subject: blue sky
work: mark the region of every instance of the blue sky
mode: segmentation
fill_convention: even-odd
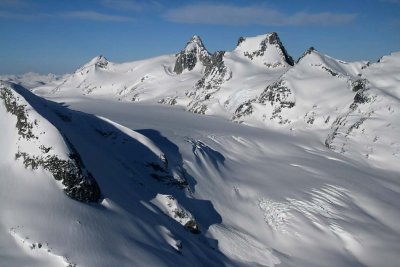
[[[204,1],[175,0],[0,0],[0,74],[13,73],[17,74],[32,71],[42,73],[63,73],[70,72],[100,53],[115,62],[125,62],[178,52],[192,35],[196,34],[201,36],[207,48],[212,52],[218,50],[233,50],[240,36],[252,36],[277,31],[288,52],[295,58],[299,57],[308,47],[313,46],[318,50],[333,57],[349,61],[365,59],[375,61],[381,56],[394,51],[400,51],[400,0],[272,0],[268,1],[256,0]]]

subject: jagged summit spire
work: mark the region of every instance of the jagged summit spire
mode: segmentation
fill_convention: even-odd
[[[97,67],[104,68],[108,65],[109,61],[102,55],[100,55],[95,58],[96,59],[95,66]]]
[[[197,35],[193,35],[187,43],[184,49],[183,50],[187,51],[191,51],[196,50],[196,52],[206,51],[208,53],[207,49],[205,47],[201,38]]]
[[[180,74],[186,69],[190,71],[196,66],[197,62],[203,63],[203,65],[207,65],[210,60],[210,54],[205,47],[201,39],[198,35],[193,35],[187,43],[185,47],[181,52],[176,55],[176,61],[174,69],[174,73]]]
[[[190,40],[189,42],[198,42],[202,43],[201,37],[197,35],[193,35]]]
[[[267,37],[270,44],[279,44],[280,42],[280,40],[278,34],[275,32],[271,32],[273,33],[267,34]]]
[[[234,51],[252,60],[261,61],[261,63],[268,67],[287,66],[293,66],[294,62],[291,56],[287,52],[280,39],[276,32],[270,33],[253,37],[240,37],[237,43],[237,47]]]

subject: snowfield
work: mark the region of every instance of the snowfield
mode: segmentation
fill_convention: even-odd
[[[240,38],[235,51],[209,53],[198,36],[194,36],[180,53],[136,62],[116,64],[99,55],[73,73],[27,89],[17,76],[0,82],[0,233],[0,266],[11,266],[308,266],[398,266],[400,249],[400,167],[400,52],[385,56],[377,62],[343,62],[309,48],[296,63],[287,53],[277,35],[273,33],[254,37]]]

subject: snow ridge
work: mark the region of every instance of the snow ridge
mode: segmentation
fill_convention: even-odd
[[[29,168],[35,170],[40,167],[50,172],[56,180],[62,183],[64,192],[70,197],[76,200],[84,202],[99,202],[101,195],[100,188],[92,175],[85,167],[81,159],[79,154],[70,142],[53,128],[45,119],[35,112],[26,100],[16,91],[26,90],[21,87],[17,87],[10,84],[1,83],[0,88],[0,97],[7,112],[15,116],[17,121],[15,126],[18,130],[17,149],[15,152],[15,159],[22,161],[25,168]],[[45,130],[50,131],[50,135],[58,135],[57,143],[49,143],[49,138]],[[62,147],[57,149],[58,143],[61,143]]]

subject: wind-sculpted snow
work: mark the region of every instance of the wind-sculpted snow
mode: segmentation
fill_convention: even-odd
[[[158,181],[185,188],[187,184],[183,172],[178,175],[178,171],[170,169],[168,164],[168,160],[164,155],[151,141],[137,133],[131,131],[105,118],[98,118],[84,114],[80,114],[51,103],[51,108],[43,110],[43,114],[48,117],[50,112],[50,121],[61,132],[66,143],[71,151],[69,158],[75,160],[76,169],[71,168],[71,173],[75,172],[77,176],[81,176],[82,170],[86,170],[82,160],[78,152],[69,136],[68,132],[75,136],[74,129],[81,131],[85,130],[98,137],[98,141],[101,141],[103,147],[108,146],[120,163],[130,172],[134,173],[141,172],[143,175],[143,170],[139,171],[134,169],[145,167],[150,176]],[[39,157],[30,157],[27,153],[21,152],[17,152],[16,158],[22,158],[26,166],[36,169],[38,166],[42,166],[46,169],[51,170],[57,180],[61,177],[69,178],[69,176],[63,173],[58,173],[54,166],[70,166],[70,162],[62,162],[51,156],[44,159]],[[41,147],[42,152],[46,153],[52,149],[41,145]],[[85,120],[85,126],[79,126],[78,124],[81,120]],[[88,179],[94,180],[91,173],[87,172]],[[35,106],[36,110],[44,109],[39,105]],[[177,174],[173,176],[172,170]],[[131,155],[136,153],[141,155]],[[43,104],[47,106],[50,104]]]
[[[292,66],[277,36],[269,34],[250,38],[241,38],[236,50],[211,54],[209,61],[200,59],[196,39],[188,44],[181,62],[182,72],[174,72],[178,55],[163,56],[141,61],[118,64],[96,58],[73,74],[64,76],[62,80],[33,89],[50,100],[44,100],[24,90],[16,92],[30,104],[22,108],[11,101],[0,106],[2,131],[0,138],[0,189],[0,221],[0,259],[7,266],[27,266],[66,265],[64,259],[77,266],[305,266],[397,266],[400,247],[400,208],[399,161],[400,53],[383,57],[377,62],[346,62],[332,58],[311,48]],[[98,203],[89,205],[74,201],[62,194],[49,171],[39,166],[33,170],[23,167],[23,155],[15,159],[18,143],[23,151],[35,156],[55,153],[69,160],[68,153],[77,152],[82,166],[94,176],[101,191],[102,200]],[[45,129],[45,139],[38,129]],[[43,247],[52,249],[48,254]],[[17,123],[21,126],[18,134]]]
[[[339,210],[347,207],[346,202],[350,200],[347,191],[343,188],[338,188],[327,184],[320,189],[312,189],[309,194],[310,200],[301,200],[288,198],[285,202],[276,202],[263,198],[259,202],[260,209],[264,212],[264,217],[265,221],[273,230],[282,232],[283,233],[296,235],[296,233],[288,233],[289,229],[288,225],[294,216],[293,213],[298,212],[303,216],[310,220],[310,224],[316,225],[317,227],[325,224],[325,227],[330,227],[335,225],[335,220],[343,219]]]
[[[59,192],[45,184],[38,173],[33,173],[37,183],[29,184],[22,169],[18,179],[11,177],[14,181],[26,184],[25,190],[17,186],[7,187],[17,199],[22,199],[24,203],[42,203],[16,213],[15,205],[1,206],[1,216],[6,232],[18,225],[25,229],[20,236],[28,235],[32,243],[48,243],[55,255],[67,255],[70,262],[83,266],[123,266],[140,265],[144,262],[156,266],[169,266],[194,264],[212,266],[273,266],[279,264],[287,266],[377,266],[396,266],[400,229],[396,223],[400,218],[397,204],[400,198],[398,190],[398,169],[393,171],[375,168],[362,159],[330,151],[319,139],[319,131],[290,134],[280,131],[248,127],[210,116],[200,116],[166,105],[133,105],[126,103],[89,100],[82,98],[67,102],[72,108],[98,115],[102,121],[47,101],[49,108],[58,110],[53,116],[66,125],[78,125],[79,134],[65,127],[63,131],[80,152],[83,162],[92,171],[101,188],[104,199],[98,209],[87,205],[78,206],[61,198]],[[177,172],[171,176],[184,172],[188,186],[183,189],[155,179],[150,175],[167,169]],[[12,256],[14,250],[27,257],[32,254],[2,246],[2,252]],[[9,181],[10,173],[1,167],[3,181]],[[34,192],[47,192],[30,198],[26,188]],[[133,146],[133,137],[141,142]],[[6,191],[2,198],[12,198]],[[42,204],[49,208],[44,210],[38,209]],[[50,196],[52,208],[46,205]],[[51,225],[42,230],[41,224]],[[198,229],[200,233],[194,234],[192,229]]]
[[[207,162],[212,163],[215,169],[219,170],[220,166],[224,165],[225,158],[221,153],[215,150],[207,145],[201,141],[198,140],[194,140],[190,138],[187,138],[186,141],[192,145],[192,151],[195,156],[197,161],[199,165],[204,164],[201,162]]]
[[[16,123],[17,119],[12,120],[12,114],[6,116],[2,123],[7,130],[0,138],[3,160],[0,165],[2,175],[1,187],[14,181],[7,194],[1,194],[1,202],[9,205],[1,208],[2,218],[1,225],[7,225],[20,248],[20,260],[11,260],[10,266],[30,258],[30,265],[35,266],[52,263],[56,266],[129,266],[149,262],[159,266],[162,261],[169,266],[179,263],[184,266],[191,262],[198,262],[210,266],[219,266],[228,260],[217,252],[205,234],[210,225],[220,221],[220,217],[209,201],[193,198],[196,180],[187,172],[180,154],[174,144],[154,131],[142,130],[143,134],[134,131],[103,117],[99,117],[71,110],[62,105],[39,98],[23,88],[8,84],[18,98],[17,102],[26,101],[23,116],[27,117],[26,121],[37,118],[37,124],[32,124],[32,137],[28,139],[20,137],[21,142],[14,146],[12,133],[17,131],[10,128],[8,124]],[[71,182],[69,174],[75,174],[78,178],[93,179],[101,193],[101,201],[96,205],[83,207],[63,198],[57,188],[57,184],[49,183],[49,173],[57,179],[62,176],[63,184]],[[86,185],[83,180],[70,190],[64,189],[69,196],[84,202],[92,202],[87,191],[83,199],[77,190],[84,190]],[[4,200],[3,196],[25,204],[26,209],[16,211],[15,206]],[[4,238],[0,238],[0,249],[8,254],[13,247],[5,248]],[[23,162],[29,169],[18,168],[18,161]],[[168,199],[157,196],[168,196],[171,205],[163,203]],[[207,216],[197,215],[199,210],[207,212]],[[67,173],[60,173],[59,169],[70,168]],[[104,239],[117,242],[108,246]],[[177,250],[181,254],[180,258],[175,258]],[[147,248],[138,244],[149,244]],[[6,216],[11,210],[14,215]],[[166,154],[159,147],[167,149]],[[160,235],[154,236],[154,229]],[[17,152],[17,160],[12,154]]]

